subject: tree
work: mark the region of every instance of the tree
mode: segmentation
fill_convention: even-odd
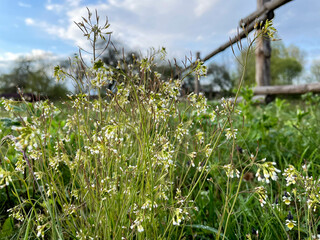
[[[303,70],[304,56],[303,52],[297,47],[292,45],[286,48],[283,44],[279,43],[277,44],[273,44],[271,59],[271,78],[272,85],[281,85],[288,84],[288,85],[292,84],[294,78],[298,77]]]
[[[220,65],[213,63],[209,65],[207,69],[207,77],[210,81],[213,88],[218,88],[219,91],[224,92],[228,91],[233,87],[233,83],[231,79],[230,75],[225,65]]]
[[[255,85],[255,54],[254,49],[250,49],[245,71],[244,76],[244,84],[247,86],[251,86]],[[233,76],[234,80],[239,79],[241,76],[243,71],[243,67],[242,65],[244,62],[247,50],[241,52],[240,56],[237,57],[238,60],[240,60],[236,62],[237,66],[236,74]]]
[[[320,59],[315,59],[317,60],[313,60],[311,67],[312,81],[319,82],[320,82]]]
[[[149,53],[147,58],[141,58],[139,53],[133,50],[125,51],[123,45],[119,42],[112,42],[105,50],[101,56],[102,61],[108,66],[116,69],[120,64],[122,69],[126,69],[131,66],[136,65],[139,61],[142,65],[142,62],[150,62],[151,58],[155,64],[149,66],[151,71],[146,71],[144,77],[150,85],[150,87],[154,87],[158,84],[156,82],[160,79],[166,81],[169,79],[174,77],[176,69],[168,62],[163,59],[166,54],[165,48],[159,49],[161,50],[150,49]],[[117,83],[114,80],[105,87],[112,90]],[[137,68],[134,73],[141,74],[141,69]],[[118,81],[121,82],[122,80],[122,76],[119,76]],[[159,57],[157,53],[161,53],[159,55],[163,56],[163,58]]]
[[[128,63],[132,63],[135,57],[136,59],[139,55],[134,51],[125,52],[124,50],[124,46],[123,48],[120,43],[112,43],[114,44],[110,44],[109,46],[104,52],[101,57],[102,61],[107,65],[115,68],[118,66],[119,62],[120,64],[124,62]]]
[[[211,64],[207,66],[207,76],[203,78],[200,79],[200,85],[202,85],[202,91],[203,90],[211,96],[213,91],[226,92],[230,91],[232,89],[234,81],[233,82],[231,78],[226,66],[224,65],[220,65],[215,63],[211,63]],[[184,81],[184,87],[187,91],[188,92],[194,91],[194,82],[195,78],[194,74],[187,76]],[[203,82],[207,82],[210,84],[203,84]]]
[[[303,69],[304,59],[304,52],[297,47],[293,45],[286,47],[283,43],[277,42],[272,44],[271,67],[271,85],[277,85],[292,84],[293,80],[299,76]],[[244,81],[245,85],[250,86],[255,85],[255,65],[254,50],[251,50],[249,58],[247,63],[245,76]],[[242,66],[237,62],[237,72],[238,78],[242,72]],[[241,53],[241,55],[237,58],[243,59],[245,53]]]
[[[14,64],[14,66],[10,73],[1,75],[0,78],[0,92],[5,93],[18,93],[18,87],[25,93],[32,93],[38,96],[42,96],[46,97],[55,98],[66,97],[67,90],[65,86],[61,84],[56,84],[51,76],[49,68],[42,59],[37,59],[19,58]]]

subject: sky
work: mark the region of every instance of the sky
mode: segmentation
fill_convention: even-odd
[[[80,21],[82,16],[87,17],[87,7],[94,12],[95,8],[102,19],[108,18],[113,41],[120,41],[128,49],[139,49],[143,54],[152,47],[157,48],[165,47],[169,58],[175,58],[183,60],[185,56],[195,55],[195,51],[200,51],[202,58],[227,40],[235,34],[240,19],[245,17],[256,9],[256,0],[105,0],[0,0],[0,73],[8,71],[13,61],[22,56],[45,58],[55,61],[66,59],[77,52],[78,46],[87,47],[86,41],[83,35],[74,23]],[[278,35],[286,46],[294,44],[306,53],[306,67],[310,66],[313,59],[320,59],[320,0],[294,0],[275,11],[274,25],[278,31]],[[230,48],[211,60],[219,64],[232,64],[232,54]]]

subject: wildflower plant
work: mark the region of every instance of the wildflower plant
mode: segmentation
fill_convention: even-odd
[[[270,189],[272,192],[272,188],[270,184],[263,187],[256,188],[256,192],[259,197],[259,202],[261,203],[261,207],[268,209],[275,215],[280,225],[288,237],[293,236],[297,236],[297,239],[303,239],[303,236],[316,236],[318,225],[318,209],[320,205],[319,197],[320,191],[320,179],[318,178],[314,179],[313,176],[308,175],[307,165],[305,163],[301,169],[303,171],[298,171],[293,165],[289,165],[283,172],[283,177],[279,176],[276,177],[276,181],[283,181],[281,192],[281,203],[276,196],[275,203],[271,204],[266,189]],[[268,183],[267,181],[261,180],[263,182]],[[269,174],[269,171],[265,171]],[[263,194],[261,193],[263,188]],[[279,171],[273,170],[277,172]]]
[[[228,119],[219,118],[220,112],[209,110],[206,98],[202,95],[189,94],[188,99],[188,108],[179,108],[179,102],[182,79],[173,79],[163,80],[161,74],[155,71],[156,59],[163,59],[164,50],[150,52],[149,56],[140,60],[134,57],[132,62],[120,61],[117,67],[106,66],[99,58],[105,48],[101,50],[97,47],[98,41],[104,41],[107,48],[110,43],[110,34],[108,21],[101,25],[97,11],[94,16],[88,9],[88,18],[83,18],[82,22],[76,23],[92,46],[92,50],[85,49],[92,57],[91,63],[85,62],[83,56],[85,52],[80,49],[79,55],[72,59],[69,70],[58,66],[53,70],[57,81],[74,80],[77,93],[69,95],[69,100],[60,108],[47,100],[34,103],[1,100],[4,107],[13,117],[10,123],[10,134],[1,140],[1,159],[8,159],[4,162],[1,161],[0,176],[1,188],[6,189],[8,199],[14,199],[14,206],[8,211],[7,216],[19,230],[12,233],[15,238],[66,239],[177,239],[184,234],[184,226],[197,211],[195,201],[211,170],[216,167],[210,161],[225,129]],[[194,116],[208,115],[211,127],[205,131],[197,126],[202,122]],[[205,74],[205,66],[200,61],[194,71],[199,75]],[[224,122],[224,127],[217,129],[218,121]],[[108,87],[114,82],[114,90]],[[92,98],[90,94],[97,94],[97,98]]]
[[[132,62],[120,61],[115,68],[107,65],[99,58],[111,42],[108,20],[101,25],[97,11],[94,16],[88,9],[88,17],[76,24],[91,44],[92,50],[79,50],[79,56],[72,58],[70,70],[58,66],[53,70],[57,81],[73,80],[78,92],[71,95],[61,108],[47,100],[33,103],[2,100],[1,103],[11,117],[4,121],[7,129],[2,133],[0,159],[0,190],[11,204],[7,209],[6,217],[16,231],[9,233],[15,239],[176,239],[188,238],[189,229],[203,228],[203,226],[194,224],[199,216],[207,211],[206,207],[212,203],[213,191],[219,192],[219,210],[210,216],[215,228],[204,226],[205,231],[210,230],[217,239],[226,238],[228,229],[235,221],[235,208],[247,193],[265,211],[269,206],[287,236],[302,228],[312,236],[317,236],[315,212],[319,210],[319,180],[309,176],[306,169],[302,174],[291,165],[282,172],[287,188],[278,194],[275,209],[272,202],[273,186],[281,181],[280,171],[275,162],[266,159],[258,160],[258,149],[255,155],[236,146],[242,140],[240,125],[235,122],[242,113],[235,105],[244,77],[242,76],[235,99],[223,98],[213,109],[202,94],[189,94],[186,99],[181,99],[180,92],[183,79],[165,79],[156,69],[157,60],[163,61],[166,54],[164,48],[158,51],[152,50],[147,57],[140,58],[133,56]],[[192,71],[199,77],[205,75],[207,69],[200,60]],[[261,33],[273,36],[274,30],[268,21]],[[247,173],[257,178],[253,186],[244,181]],[[257,238],[261,232],[252,227],[252,239]],[[87,52],[93,59],[88,63],[83,59]],[[258,36],[248,43],[250,49]],[[221,157],[223,147],[228,154]],[[106,46],[100,50],[100,45],[102,40]],[[248,53],[243,65],[245,70]],[[246,237],[251,240],[251,233]]]

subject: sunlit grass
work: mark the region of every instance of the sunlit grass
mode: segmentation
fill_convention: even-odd
[[[96,25],[98,18],[89,12],[89,17],[78,25],[92,43],[92,66],[86,67],[81,56],[73,59],[71,72],[57,66],[54,74],[59,81],[69,77],[75,81],[79,93],[73,95],[62,105],[44,101],[32,103],[2,100],[1,104],[7,113],[1,122],[0,197],[2,201],[0,238],[13,239],[235,239],[304,239],[316,236],[318,227],[319,185],[318,145],[317,130],[319,115],[317,108],[320,101],[316,96],[306,95],[306,106],[288,108],[285,101],[278,99],[268,106],[258,107],[250,101],[250,91],[241,93],[247,101],[237,106],[229,99],[223,99],[210,106],[204,96],[191,94],[184,100],[180,100],[181,79],[163,80],[161,74],[154,71],[157,57],[163,59],[164,50],[156,51],[141,60],[134,59],[132,63],[120,62],[117,68],[107,66],[98,58],[99,52],[95,46],[97,39],[102,36],[104,40],[109,40],[108,24]],[[198,75],[205,74],[206,68],[199,61],[193,71]],[[111,91],[106,87],[111,80],[117,82],[117,91]],[[92,92],[98,93],[98,98],[93,100],[88,95]],[[236,99],[241,91],[242,77]]]

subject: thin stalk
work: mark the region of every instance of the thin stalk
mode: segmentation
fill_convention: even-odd
[[[238,195],[239,195],[241,184],[243,179],[244,173],[247,167],[248,168],[249,166],[250,165],[246,166],[243,170],[241,175],[240,178],[237,190],[235,195],[234,198],[230,211],[229,211],[225,225],[224,233],[223,236],[223,240],[225,237],[228,226],[228,223],[234,207],[237,200]],[[218,240],[220,235],[220,231],[219,230],[216,236],[216,239]]]
[[[216,236],[216,240],[219,240],[219,238],[221,231],[223,223],[224,218],[228,203],[229,203],[228,195],[229,183],[230,178],[228,177],[227,183],[227,187],[226,194],[225,203],[223,209],[223,211],[219,225],[218,232]]]
[[[289,238],[290,240],[290,237],[287,232],[283,224],[278,215],[275,211],[273,207],[270,203],[271,202],[267,201],[268,205],[272,211],[274,216],[276,217],[284,233],[286,234],[288,240]]]
[[[252,47],[254,40],[251,42],[250,43],[248,49],[245,56],[245,61],[243,67],[242,73],[239,84],[234,101],[234,103],[231,111],[230,113],[231,115],[234,111],[237,100],[244,81],[246,67],[247,65],[250,49]],[[228,226],[228,224],[229,218],[234,206],[237,199],[237,197],[239,193],[242,180],[244,171],[243,169],[237,191],[236,196],[234,200],[230,211],[228,215],[224,232],[223,239],[225,238],[226,230]],[[223,218],[222,218],[220,223],[218,232],[216,236],[216,240],[220,239],[219,238],[223,220]],[[225,206],[224,208],[226,208],[226,204]],[[225,209],[224,210],[225,213]],[[227,201],[226,202],[227,204]]]
[[[302,239],[301,238],[300,233],[300,221],[299,212],[297,204],[297,200],[296,195],[295,193],[295,199],[294,203],[295,201],[295,206],[297,215],[297,219],[298,231],[298,240]]]

